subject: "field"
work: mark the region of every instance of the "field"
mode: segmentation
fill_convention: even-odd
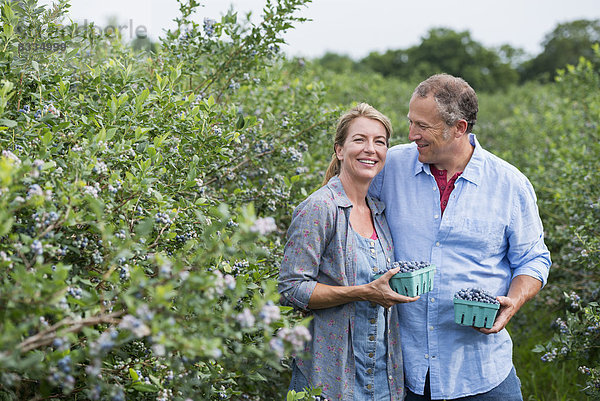
[[[418,80],[386,76],[363,70],[336,71],[311,60],[285,58],[279,50],[284,32],[300,21],[293,13],[307,1],[287,0],[266,6],[263,21],[249,26],[232,12],[219,21],[193,22],[194,3],[181,2],[180,25],[150,51],[132,48],[117,37],[58,25],[66,8],[45,9],[32,0],[20,4],[3,1],[0,40],[0,384],[0,400],[44,399],[93,400],[283,400],[289,380],[289,356],[303,344],[307,319],[278,304],[276,277],[292,208],[319,186],[331,155],[333,125],[340,112],[363,100],[389,115],[395,128],[392,143],[408,142],[406,116],[409,97]],[[480,113],[475,132],[484,147],[523,170],[535,188],[553,263],[547,287],[508,324],[515,345],[514,358],[526,400],[600,400],[599,346],[600,228],[600,51],[596,45],[593,55],[557,72],[551,82],[530,81],[479,93]],[[33,51],[18,44],[41,37],[48,43],[69,44]]]

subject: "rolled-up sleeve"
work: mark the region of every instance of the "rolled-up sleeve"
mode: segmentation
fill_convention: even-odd
[[[286,306],[291,306],[304,310],[308,310],[308,304],[317,282],[322,257],[326,249],[328,240],[327,233],[332,231],[333,217],[336,206],[332,203],[322,199],[313,199],[309,197],[295,209],[287,235],[288,239],[284,249],[284,254],[280,269],[278,284],[278,290],[281,295],[280,302]]]
[[[536,195],[530,183],[525,179],[513,204],[512,217],[510,226],[508,230],[508,237],[509,247],[507,256],[513,270],[513,277],[520,275],[526,275],[531,276],[541,281],[543,287],[546,284],[551,264],[550,254],[544,242],[544,237],[543,228],[536,203]]]

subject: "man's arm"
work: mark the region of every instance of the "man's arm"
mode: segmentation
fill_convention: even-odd
[[[480,328],[478,330],[483,333],[488,334],[496,333],[504,329],[510,320],[526,302],[535,296],[540,290],[542,286],[542,282],[534,277],[524,275],[520,275],[513,278],[507,296],[499,296],[496,298],[500,303],[500,308],[492,329]]]
[[[509,247],[507,257],[513,269],[513,276],[507,296],[500,296],[496,298],[500,303],[499,312],[492,328],[488,329],[482,328],[477,330],[485,334],[496,333],[504,329],[510,320],[524,304],[538,293],[547,279],[551,263],[549,251],[544,243],[543,227],[536,204],[536,197],[533,188],[527,179],[524,179],[513,204],[511,223],[507,230]]]

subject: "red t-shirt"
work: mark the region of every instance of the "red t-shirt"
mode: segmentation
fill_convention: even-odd
[[[430,170],[434,177],[436,181],[439,190],[440,196],[440,202],[442,215],[445,209],[449,199],[451,193],[455,186],[455,182],[458,177],[463,173],[458,171],[454,176],[447,180],[447,170],[439,170],[435,168],[433,164],[430,164]]]

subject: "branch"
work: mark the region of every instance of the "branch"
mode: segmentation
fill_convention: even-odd
[[[297,137],[302,135],[320,125],[324,124],[328,119],[323,119],[302,130],[291,136],[281,143],[284,144],[290,140]],[[242,161],[230,169],[232,172],[237,170],[242,167],[248,163],[252,160],[248,155]],[[274,150],[269,150],[256,155],[252,158],[259,158],[274,152]],[[202,186],[207,186],[211,184],[216,181],[217,181],[218,177],[214,177],[208,180],[209,181],[204,182]]]
[[[56,331],[62,327],[68,326],[64,332],[65,333],[79,332],[83,327],[92,326],[103,323],[110,323],[114,324],[119,323],[118,317],[122,315],[125,311],[119,311],[104,315],[95,316],[79,320],[74,320],[71,318],[66,318],[49,327],[45,330],[28,338],[19,344],[16,348],[21,352],[27,352],[37,348],[51,344],[57,335]]]
[[[42,238],[51,231],[60,225],[62,225],[66,220],[70,212],[71,208],[70,200],[69,198],[69,203],[67,209],[63,215],[62,218],[49,225],[48,226],[43,232],[39,234],[39,238]]]

